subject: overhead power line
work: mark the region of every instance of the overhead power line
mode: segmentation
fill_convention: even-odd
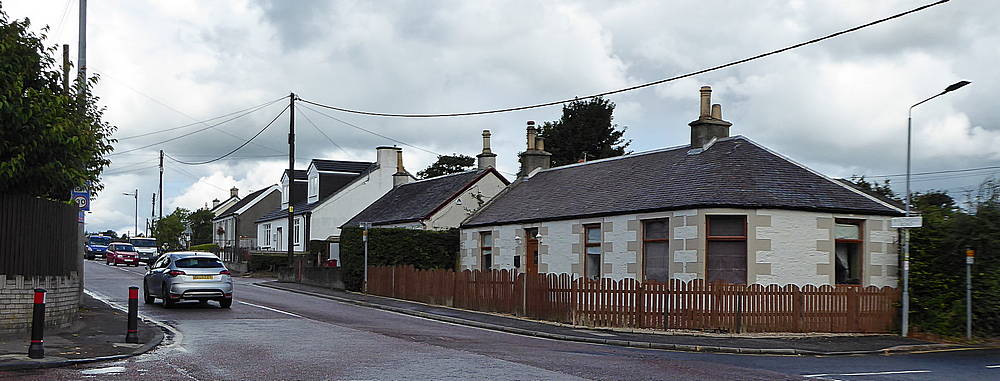
[[[208,164],[222,159],[234,153],[248,144],[260,135],[267,129],[282,115],[288,110],[289,106],[286,106],[268,123],[259,131],[249,139],[227,153],[219,157],[205,161],[199,162],[188,162],[177,159],[165,154],[163,155],[178,163],[189,165],[199,165]]]
[[[335,117],[305,105],[300,105],[303,109],[307,109],[310,111],[329,118],[346,125],[389,140],[410,147],[438,156],[445,156],[445,155],[417,146],[399,140],[358,126]],[[507,175],[516,176],[516,174],[498,170],[500,172]],[[309,121],[308,117],[305,118]]]
[[[389,117],[415,118],[456,117],[501,113],[531,109],[559,105],[579,100],[583,100],[636,90],[702,74],[745,63],[781,53],[830,39],[895,19],[914,13],[948,2],[950,0],[941,0],[922,6],[900,13],[814,39],[742,59],[704,69],[672,77],[662,79],[633,86],[580,97],[529,105],[481,111],[446,113],[412,114],[363,111],[322,104],[303,99],[302,102],[325,108],[343,112],[372,116]]]
[[[113,156],[123,154],[140,150],[159,145],[180,139],[221,125],[248,115],[260,109],[258,108],[243,113],[224,120],[220,122],[206,126],[206,127],[171,138],[154,143],[131,149],[112,153],[106,156]]]
[[[356,125],[340,119],[328,114],[307,106],[301,105],[301,107],[351,127],[355,128],[373,135],[381,137],[400,144],[404,145],[438,156],[443,156],[442,154],[420,147],[410,144],[388,136],[378,133]]]
[[[328,135],[321,129],[311,120],[306,113],[300,113],[309,123],[314,129],[322,135],[333,145],[339,149],[345,154],[350,155],[343,147],[338,144]]]
[[[170,128],[144,133],[121,138],[117,138],[118,141],[122,141],[142,137],[168,132],[210,122],[214,120],[220,119],[237,114],[249,111],[252,112],[278,102],[288,97],[285,96],[278,99],[254,106],[204,120],[197,121],[192,123]],[[187,114],[182,113],[163,103],[156,102],[186,116]]]
[[[986,167],[970,168],[949,170],[935,171],[928,172],[912,173],[911,176],[916,176],[938,174],[956,173],[996,169],[1000,169],[1000,166],[988,166]],[[907,174],[893,174],[889,175],[878,175],[866,176],[872,178],[880,178],[901,177],[905,177]]]

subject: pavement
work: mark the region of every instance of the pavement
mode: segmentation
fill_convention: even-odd
[[[771,335],[737,335],[695,334],[689,331],[679,334],[633,330],[607,329],[568,325],[426,304],[391,298],[341,291],[295,283],[270,281],[259,285],[361,305],[436,320],[511,333],[568,341],[642,348],[705,352],[783,355],[848,355],[900,353],[931,350],[964,348],[954,344],[936,343],[893,335],[826,335],[822,334],[777,336]]]
[[[6,371],[0,369],[0,380],[34,381],[87,380],[463,380],[803,380],[816,379],[849,381],[984,380],[1000,378],[1000,349],[951,348],[904,353],[833,356],[769,355],[665,350],[553,339],[483,328],[365,306],[360,304],[260,285],[273,280],[237,278],[233,308],[224,310],[215,303],[184,302],[168,310],[158,301],[154,304],[140,304],[140,315],[169,326],[170,333],[163,343],[145,354],[121,359],[53,368]],[[127,303],[127,286],[141,286],[143,269],[107,266],[86,260],[85,285],[88,293],[119,306]],[[608,338],[617,332],[586,329],[594,338]]]
[[[10,370],[44,368],[126,358],[147,352],[163,341],[164,333],[160,326],[143,320],[138,321],[139,337],[139,344],[124,343],[127,324],[127,312],[115,308],[85,293],[81,300],[78,319],[69,327],[61,328],[46,327],[44,334],[45,357],[41,359],[32,359],[27,356],[30,333],[0,335],[0,370]]]

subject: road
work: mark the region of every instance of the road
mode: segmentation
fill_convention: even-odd
[[[215,304],[184,303],[167,311],[160,304],[140,305],[140,313],[170,325],[177,333],[170,342],[149,353],[126,360],[52,369],[1,374],[0,378],[24,380],[76,380],[81,379],[146,380],[367,380],[414,379],[565,380],[588,379],[755,380],[810,379],[839,380],[919,380],[1000,379],[1000,350],[951,351],[885,356],[811,357],[710,354],[637,349],[550,340],[496,332],[408,316],[254,285],[259,280],[237,279],[236,303],[228,311]],[[142,268],[109,267],[100,262],[86,261],[85,280],[87,291],[121,305],[126,304],[127,286],[142,284]]]

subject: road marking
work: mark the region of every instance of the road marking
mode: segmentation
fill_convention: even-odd
[[[174,349],[186,352],[189,350],[181,346],[183,340],[183,336],[180,330],[162,321],[142,313],[138,313],[138,318],[149,321],[154,323],[162,328],[165,328],[171,332],[173,336],[171,340],[168,336],[163,340],[168,343],[162,348]],[[103,302],[112,308],[128,313],[128,308],[127,307],[112,301],[110,297],[96,291],[84,289],[84,293],[98,300]]]
[[[927,373],[933,372],[929,370],[901,370],[899,371],[868,372],[848,373],[844,373],[838,374],[832,373],[822,374],[802,375],[803,377],[812,378],[830,376],[864,376],[885,375],[904,374]]]
[[[243,301],[237,301],[240,303],[252,306],[279,313],[299,318],[304,318],[303,316],[293,313],[274,308],[256,304]]]
[[[989,365],[985,367],[987,368],[1000,368],[1000,364],[996,365]]]

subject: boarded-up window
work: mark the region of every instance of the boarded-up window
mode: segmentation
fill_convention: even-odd
[[[669,227],[667,219],[655,219],[643,221],[643,274],[645,279],[654,281],[665,282],[669,281],[669,244],[668,240],[669,236]]]
[[[481,265],[481,269],[485,271],[487,270],[491,270],[493,261],[492,260],[492,249],[493,243],[492,236],[492,232],[480,232],[480,237]]]
[[[863,264],[861,250],[863,242],[861,231],[861,221],[853,221],[837,220],[835,226],[835,280],[836,284],[845,284],[860,285],[862,282],[862,270]]]
[[[747,284],[747,229],[745,216],[719,215],[721,216],[707,216],[707,270],[706,279],[711,282],[716,281],[739,284]]]
[[[601,228],[598,223],[597,225],[588,225],[584,226],[585,230],[585,274],[588,279],[599,279],[601,276],[602,257],[601,240]]]

